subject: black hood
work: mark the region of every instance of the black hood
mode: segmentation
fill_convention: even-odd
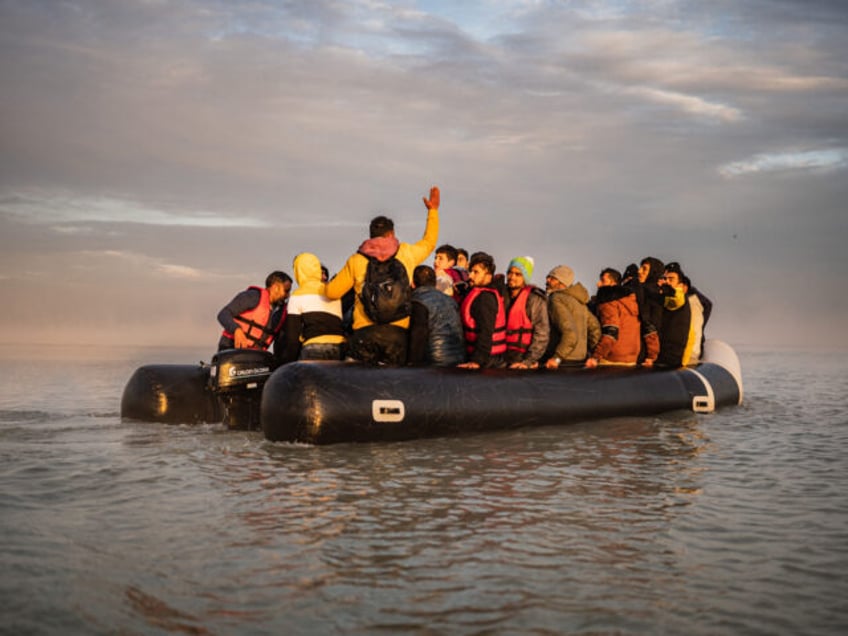
[[[664,263],[655,257],[648,257],[642,260],[650,265],[650,271],[645,282],[646,283],[658,284],[658,279],[664,272]]]

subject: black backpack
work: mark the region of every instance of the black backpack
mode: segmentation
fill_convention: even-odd
[[[403,264],[394,256],[385,261],[378,261],[375,257],[366,256],[369,260],[360,297],[366,315],[376,324],[387,324],[409,316],[411,312],[411,290],[407,271]]]

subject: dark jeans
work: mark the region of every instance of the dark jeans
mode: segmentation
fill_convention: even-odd
[[[384,364],[394,366],[405,366],[407,357],[408,334],[406,329],[391,325],[372,325],[354,331],[349,341],[349,353],[351,357],[371,365]]]

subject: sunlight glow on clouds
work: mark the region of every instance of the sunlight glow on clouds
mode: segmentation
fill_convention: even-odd
[[[740,121],[743,117],[742,112],[735,108],[720,103],[712,102],[696,96],[670,91],[646,87],[640,87],[625,90],[630,94],[640,96],[657,103],[668,105],[694,116],[718,120],[729,123]]]
[[[848,167],[848,149],[832,149],[801,152],[771,153],[757,154],[747,159],[726,164],[719,168],[719,173],[726,178],[733,178],[753,174],[757,174],[790,171],[834,170]]]
[[[203,276],[203,273],[198,269],[187,266],[165,263],[158,265],[158,270],[167,276],[176,278],[199,279]]]
[[[0,202],[0,211],[19,217],[30,223],[42,223],[54,225],[69,223],[101,222],[106,223],[136,223],[149,225],[211,227],[229,228],[238,227],[268,227],[266,222],[248,217],[230,217],[212,213],[200,212],[193,214],[185,211],[173,212],[149,207],[137,202],[111,197],[76,197],[60,194],[16,193]],[[64,228],[59,231],[72,232]]]
[[[117,323],[103,320],[122,304],[121,329],[148,332],[148,307],[180,307],[185,328],[213,318],[224,297],[309,249],[333,266],[342,263],[365,236],[369,215],[389,213],[406,241],[419,236],[422,220],[420,197],[431,183],[443,188],[440,239],[490,251],[498,260],[530,252],[541,266],[567,261],[591,275],[626,255],[681,259],[717,303],[714,336],[761,304],[737,278],[741,270],[767,291],[797,271],[798,256],[816,253],[803,275],[827,294],[848,272],[843,209],[848,195],[848,66],[845,62],[847,2],[789,0],[701,3],[690,0],[466,0],[315,0],[304,2],[201,0],[74,1],[2,0],[0,9],[0,277],[6,300],[42,334],[54,327],[55,316],[42,310],[44,298],[60,297],[97,339]],[[815,222],[788,233],[780,220],[795,224],[799,207],[820,211]],[[18,317],[0,316],[0,337],[16,338]],[[848,311],[848,294],[827,309],[835,325]],[[788,339],[798,333],[795,314],[782,319]],[[91,295],[78,298],[68,280]],[[716,222],[715,209],[732,211]],[[162,334],[150,329],[151,344]]]
[[[203,271],[188,266],[164,262],[159,259],[135,252],[116,250],[104,250],[102,251],[86,251],[82,253],[86,256],[96,259],[104,257],[121,261],[131,267],[155,272],[167,278],[197,280],[204,278],[231,278],[233,275],[222,275]]]

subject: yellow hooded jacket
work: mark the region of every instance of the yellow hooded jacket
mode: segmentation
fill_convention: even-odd
[[[360,299],[360,295],[365,278],[369,258],[358,252],[349,257],[341,271],[330,281],[326,282],[324,293],[329,299],[339,299],[353,287],[356,295],[353,316],[353,329],[357,330],[374,324],[365,312]],[[396,257],[406,268],[409,279],[412,280],[414,268],[425,260],[431,252],[435,249],[438,238],[439,220],[437,208],[430,208],[428,214],[423,238],[414,244],[400,243],[397,250]],[[409,326],[409,316],[391,323],[407,330]]]
[[[342,313],[340,300],[331,300],[324,296],[324,285],[321,281],[321,265],[319,259],[312,253],[301,253],[293,260],[294,277],[298,287],[292,293],[288,301],[288,317],[301,316],[301,332],[300,337],[302,345],[315,344],[339,344],[345,342],[344,336],[336,334],[322,334],[309,337],[304,337],[304,332],[311,332],[308,314],[312,313],[329,314],[338,318],[340,330]]]

